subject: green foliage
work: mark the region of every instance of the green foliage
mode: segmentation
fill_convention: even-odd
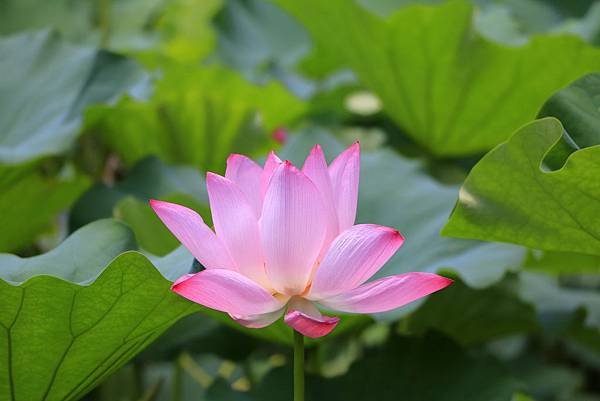
[[[560,120],[567,132],[568,139],[568,143],[572,145],[573,150],[596,145],[600,143],[600,132],[598,128],[600,125],[600,74],[596,73],[587,75],[577,80],[565,88],[559,91],[549,98],[540,111],[540,117],[552,116]]]
[[[595,219],[600,209],[600,190],[595,179],[600,173],[597,161],[600,156],[600,148],[596,146],[580,150],[572,154],[561,169],[554,171],[545,170],[543,164],[545,154],[561,139],[563,128],[557,119],[547,118],[530,123],[523,127],[508,141],[487,154],[474,168],[462,187],[457,205],[443,233],[447,235],[510,242],[546,250],[576,252],[600,255],[600,231]]]
[[[7,166],[0,165],[0,186],[1,190],[0,199],[0,226],[5,234],[0,237],[0,252],[16,251],[30,244],[37,235],[47,230],[55,216],[74,202],[79,195],[88,187],[89,183],[87,178],[72,171],[65,171],[64,174],[48,175],[33,165]],[[23,216],[29,216],[25,220]]]
[[[275,128],[290,123],[304,111],[303,103],[275,83],[256,87],[232,72],[221,68],[200,68],[170,64],[164,72],[164,76],[157,84],[154,95],[148,103],[127,99],[112,107],[99,107],[91,110],[88,115],[88,126],[91,131],[98,132],[109,148],[114,149],[128,165],[148,155],[157,155],[165,161],[172,163],[184,163],[207,170],[224,171],[226,156],[235,151],[265,152],[271,143],[268,133]]]
[[[113,101],[124,92],[142,89],[145,78],[145,74],[136,63],[126,58],[91,47],[76,46],[62,40],[58,35],[45,31],[25,33],[0,38],[0,52],[3,56],[0,68],[0,162],[14,164],[44,156],[59,154],[69,149],[78,134],[84,108],[92,104],[103,103]]]
[[[71,40],[109,47],[115,49],[122,49],[141,48],[149,46],[154,38],[145,31],[146,25],[150,22],[153,16],[163,5],[164,0],[136,0],[86,1],[54,0],[50,1],[40,0],[7,0],[0,3],[0,33],[4,34],[28,30],[53,28]]]
[[[429,298],[415,313],[408,318],[407,326],[409,331],[413,333],[422,333],[429,329],[434,329],[444,333],[463,345],[470,345],[518,334],[530,334],[535,332],[539,329],[533,307],[516,298],[513,292],[507,289],[507,285],[498,285],[485,289],[473,289],[468,287],[461,282],[455,282],[451,287],[437,295]]]
[[[403,8],[385,18],[375,16],[353,2],[343,0],[298,2],[291,0],[274,0],[297,17],[309,30],[320,51],[338,55],[339,63],[351,68],[362,83],[381,98],[386,113],[420,145],[438,156],[472,155],[489,149],[506,139],[510,133],[534,117],[542,104],[553,92],[585,73],[600,69],[600,51],[571,36],[536,36],[523,46],[511,47],[492,42],[484,38],[473,29],[473,7],[464,1],[448,1],[439,6],[412,6]]]
[[[385,346],[370,349],[364,358],[353,365],[348,374],[328,381],[318,377],[309,377],[307,381],[307,400],[311,401],[326,398],[330,400],[361,400],[372,399],[376,393],[378,401],[397,400],[400,395],[406,401],[437,400],[509,401],[519,385],[495,360],[484,357],[470,357],[459,346],[440,334],[431,333],[422,338],[402,337],[393,336]],[[268,399],[276,401],[289,399],[291,384],[291,372],[286,370],[278,370],[269,375],[261,384],[254,394],[256,400]]]
[[[0,251],[17,251],[32,243],[34,238],[51,226],[52,221],[59,212],[71,205],[89,184],[88,179],[71,166],[61,167],[61,163],[52,160],[42,161],[42,157],[61,154],[69,150],[78,134],[84,108],[91,104],[114,101],[123,92],[141,88],[145,75],[141,68],[129,59],[91,47],[78,46],[67,43],[57,35],[46,31],[31,33],[23,33],[0,38],[0,52],[4,56],[0,64],[0,204],[3,212],[0,218],[0,223],[6,235],[0,236]]]
[[[53,251],[47,254],[26,259],[21,259],[11,255],[0,255],[0,291],[3,301],[0,317],[1,356],[4,361],[0,368],[0,395],[2,399],[25,400],[76,400],[125,363],[159,335],[176,320],[191,311],[189,303],[169,291],[170,282],[163,277],[144,256],[136,252],[124,252],[133,245],[133,235],[124,225],[108,220],[101,220],[81,229]]]
[[[103,183],[98,183],[84,193],[71,210],[70,217],[70,225],[72,230],[76,229],[97,219],[111,217],[115,208],[123,198],[132,197],[140,202],[136,203],[141,207],[151,199],[163,199],[170,196],[184,197],[187,204],[202,214],[207,222],[211,221],[206,207],[208,200],[205,188],[204,178],[197,169],[187,166],[174,166],[165,164],[155,157],[150,157],[140,161],[127,174],[126,178],[111,186]],[[124,219],[133,226],[135,232],[141,227],[121,214],[120,218]],[[132,212],[138,214],[137,210]]]
[[[556,401],[597,401],[600,366],[600,250],[598,172],[600,128],[600,73],[600,66],[598,1],[484,0],[305,0],[100,0],[76,1],[7,0],[0,2],[0,247],[0,256],[0,401],[87,401],[290,400],[292,330],[281,320],[261,330],[244,328],[225,314],[196,305],[169,291],[174,279],[203,268],[154,215],[147,200],[160,199],[192,207],[212,225],[204,179],[207,170],[223,173],[229,153],[244,153],[260,162],[272,148],[299,166],[314,143],[320,143],[330,159],[358,138],[361,143],[361,181],[357,222],[390,225],[405,234],[405,244],[376,277],[415,271],[437,272],[456,279],[454,285],[421,301],[382,315],[344,315],[333,333],[319,340],[307,340],[307,400]],[[352,104],[359,94],[378,97],[384,107],[365,114]],[[283,144],[271,134],[282,126],[289,134]]]
[[[236,1],[229,0],[225,2],[223,9],[219,12],[215,19],[215,23],[218,33],[218,40],[217,55],[228,64],[244,71],[251,71],[255,69],[275,69],[294,65],[309,49],[310,45],[308,36],[301,25],[283,11],[271,4],[260,0]]]

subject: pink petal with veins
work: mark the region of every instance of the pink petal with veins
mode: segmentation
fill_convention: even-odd
[[[235,183],[244,194],[255,211],[257,218],[260,217],[260,213],[262,208],[262,197],[260,189],[261,183],[261,178],[263,170],[257,163],[245,156],[237,154],[233,154],[228,157],[225,177]]]
[[[252,279],[268,289],[269,283],[265,271],[259,233],[258,218],[247,198],[234,182],[216,174],[207,173],[207,187],[212,215],[217,235],[226,246],[235,262],[239,272]]]
[[[208,269],[228,269],[237,270],[236,266],[227,249],[222,242],[209,227],[205,224],[200,216],[194,211],[188,208],[172,203],[155,200],[151,200],[150,205],[161,220],[173,234],[192,254],[202,265]]]
[[[453,280],[432,273],[418,272],[412,272],[383,278],[366,284],[342,294],[319,301],[325,307],[344,312],[359,313],[376,313],[388,311],[397,308],[442,289],[452,284]]]
[[[266,192],[273,174],[275,170],[278,166],[282,164],[282,160],[276,155],[274,151],[271,151],[267,157],[263,169],[261,176],[260,188],[261,204]]]
[[[325,157],[322,149],[319,145],[315,145],[312,149],[305,161],[302,171],[315,185],[321,194],[324,202],[326,215],[327,215],[326,224],[326,234],[321,253],[322,254],[326,251],[329,245],[338,234],[338,227],[339,227],[337,215],[334,205],[334,200],[331,182]]]
[[[326,219],[326,215],[321,196],[314,184],[300,171],[294,167],[291,163],[286,161],[275,170],[264,199],[262,215],[260,221],[260,230],[267,275],[272,285],[278,292],[288,295],[297,295],[304,291],[308,283],[313,267],[322,245],[325,235],[325,227],[323,223]]]
[[[283,315],[284,307],[278,310],[273,312],[258,315],[242,316],[234,315],[230,315],[236,322],[246,327],[251,328],[263,328],[273,323],[279,319]]]
[[[404,239],[398,231],[387,227],[370,224],[360,224],[352,227],[340,234],[331,245],[320,264],[314,277],[309,295],[309,299],[317,299],[329,297],[354,289],[368,280],[390,259],[402,244]]]
[[[241,274],[234,271],[221,269],[210,269],[193,275],[183,280],[179,280],[172,286],[172,290],[185,298],[209,308],[241,316],[256,315],[273,312],[282,308],[285,302],[274,297],[266,290],[252,280]]]
[[[339,322],[339,317],[330,317],[324,316],[317,318],[309,316],[299,311],[291,311],[286,314],[284,318],[284,322],[298,332],[309,338],[318,338],[326,335],[333,331]]]
[[[360,147],[358,142],[351,146],[337,157],[334,160],[329,167],[329,173],[331,180],[333,192],[335,209],[337,211],[339,226],[339,233],[354,225],[357,207],[360,169]]]

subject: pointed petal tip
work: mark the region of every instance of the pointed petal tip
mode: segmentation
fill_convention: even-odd
[[[320,144],[316,143],[311,149],[310,153],[317,152],[322,153],[323,151],[323,150]]]
[[[389,228],[386,229],[388,229],[395,240],[400,242],[400,245],[404,244],[405,238],[401,232],[396,229],[387,227]]]
[[[155,199],[151,199],[150,198],[149,203],[152,208],[164,206],[168,205],[168,202],[163,201]]]
[[[317,338],[325,336],[332,332],[340,321],[340,317],[333,317],[323,316],[319,318],[312,317],[299,311],[289,311],[284,318],[284,322],[289,326],[303,335],[310,338]]]
[[[268,157],[272,158],[277,161],[280,162],[281,162],[281,160],[274,149],[273,149],[269,152]]]
[[[154,199],[150,199],[152,200],[149,200],[149,204],[154,211],[158,214],[159,210],[166,209],[170,209],[183,207],[181,205],[169,202]]]
[[[230,163],[237,159],[238,158],[243,156],[240,154],[235,153],[231,153],[228,157],[227,159],[227,163]]]
[[[245,155],[237,153],[232,153],[228,156],[227,160],[227,164],[233,164],[239,162],[247,161],[252,163],[255,164],[254,160],[253,160],[249,157]]]
[[[437,275],[442,279],[441,282],[444,285],[439,289],[442,289],[451,285],[455,282],[455,280],[444,276],[441,276]]]
[[[341,312],[358,313],[377,313],[384,312],[398,308],[443,289],[452,284],[453,280],[433,273],[425,272],[411,272],[387,277],[360,286],[343,294],[319,301],[321,305]]]
[[[206,173],[206,177],[207,189],[213,184],[222,183],[232,184],[231,180],[216,173],[210,171]]]

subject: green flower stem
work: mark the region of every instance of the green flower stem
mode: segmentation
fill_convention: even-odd
[[[294,330],[294,401],[304,401],[304,336],[300,333]]]

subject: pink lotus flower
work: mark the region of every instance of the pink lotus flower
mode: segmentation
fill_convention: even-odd
[[[328,168],[322,149],[317,145],[312,149],[301,171],[287,161],[283,162],[271,151],[263,168],[245,156],[234,154],[228,158],[225,177],[211,173],[207,173],[207,186],[215,232],[210,229],[195,211],[175,204],[153,200],[150,205],[170,230],[207,270],[182,277],[173,284],[172,290],[190,300],[210,308],[225,312],[242,325],[253,328],[261,328],[273,323],[285,313],[284,322],[302,334],[315,339],[332,332],[340,318],[324,316],[316,305],[337,311],[355,313],[376,313],[394,309],[448,286],[452,280],[431,273],[415,272],[392,276],[366,283],[388,260],[403,243],[403,236],[395,229],[372,224],[354,225],[357,206],[360,146],[356,143],[337,157]]]

